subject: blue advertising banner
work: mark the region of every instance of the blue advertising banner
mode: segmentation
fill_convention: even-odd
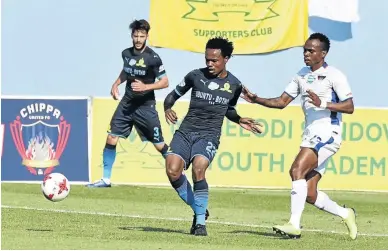
[[[89,181],[88,138],[88,99],[21,99],[1,98],[1,122],[4,136],[1,163],[1,177],[2,181],[41,181],[45,175],[54,172],[58,172],[64,174],[70,181],[85,182]]]

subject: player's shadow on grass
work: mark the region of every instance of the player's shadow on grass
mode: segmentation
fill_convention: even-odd
[[[34,229],[30,228],[25,230],[29,231],[42,232],[53,232],[53,230],[51,229]]]
[[[275,238],[278,239],[289,239],[288,237],[279,235],[271,232],[263,232],[257,231],[239,230],[233,230],[235,231],[230,231],[227,233],[236,234],[249,234],[258,235],[262,236]]]
[[[152,232],[157,232],[174,233],[178,233],[188,235],[189,233],[182,230],[176,230],[163,228],[145,227],[118,227],[119,229],[124,230],[133,230],[137,231]]]

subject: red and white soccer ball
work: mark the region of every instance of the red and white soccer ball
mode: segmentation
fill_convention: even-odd
[[[70,185],[68,180],[63,174],[59,173],[52,173],[45,176],[42,183],[41,184],[41,188],[42,192],[46,199],[47,199],[54,202],[58,202],[63,200],[69,195],[70,189]]]

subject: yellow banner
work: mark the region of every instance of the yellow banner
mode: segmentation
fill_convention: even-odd
[[[299,106],[290,106],[283,110],[277,110],[265,108],[249,104],[238,104],[238,110],[241,115],[256,118],[264,124],[264,134],[256,136],[244,131],[237,125],[225,119],[222,131],[221,144],[207,175],[210,186],[228,186],[289,188],[291,184],[288,172],[294,158],[298,152],[301,139],[304,117]],[[343,142],[341,149],[328,163],[326,172],[320,183],[320,188],[327,189],[352,190],[388,190],[388,123],[386,119],[388,115],[388,110],[362,109],[358,108],[353,115],[344,115]],[[112,183],[118,183],[169,184],[164,169],[164,160],[154,148],[151,143],[142,143],[134,129],[129,139],[120,141],[117,147],[117,155],[112,174]],[[101,179],[102,171],[102,151],[105,145],[106,131],[111,117],[118,103],[112,100],[104,99],[93,99],[93,110],[92,180]],[[170,126],[165,123],[162,102],[157,102],[157,109],[160,115],[165,142],[169,143],[177,126]],[[187,111],[188,103],[182,101],[175,104],[174,108],[181,120]],[[191,166],[186,175],[191,176]]]
[[[209,38],[217,36],[226,37],[235,43],[235,54],[242,54],[265,53],[303,45],[308,35],[308,0],[291,1],[287,0],[161,0],[150,0],[150,21],[152,29],[150,34],[149,43],[153,46],[185,50],[195,52],[204,52],[206,43]]]

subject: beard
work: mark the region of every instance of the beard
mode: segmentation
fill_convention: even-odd
[[[145,48],[146,44],[146,40],[142,45],[141,48],[140,47],[139,49],[135,46],[140,44],[137,44],[133,43],[134,50],[135,49],[139,51],[141,51]]]

